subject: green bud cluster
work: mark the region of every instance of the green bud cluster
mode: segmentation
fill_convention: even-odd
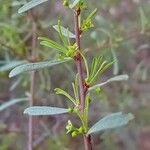
[[[81,31],[86,31],[91,28],[94,27],[94,26],[91,19],[86,19],[85,21],[84,19],[81,27]]]
[[[66,55],[68,57],[74,58],[73,57],[75,56],[78,49],[78,47],[76,43],[72,46],[68,46],[68,51]]]
[[[85,133],[85,131],[83,127],[77,128],[72,124],[70,120],[69,119],[67,124],[66,127],[67,132],[65,133],[69,134],[67,133],[71,133],[72,138],[73,137],[77,137],[75,136],[81,135]]]

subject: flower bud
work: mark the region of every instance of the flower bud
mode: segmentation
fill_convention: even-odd
[[[82,127],[81,126],[78,130],[80,134],[83,134],[84,132],[84,128]]]
[[[73,131],[71,135],[73,136],[71,137],[74,137],[78,136],[78,132],[77,131]]]

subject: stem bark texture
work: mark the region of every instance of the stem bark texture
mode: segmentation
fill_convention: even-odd
[[[79,86],[80,102],[80,108],[82,113],[84,113],[85,101],[85,99],[87,91],[87,87],[85,86],[84,73],[83,64],[82,66],[83,61],[82,57],[80,53],[78,53],[75,59],[76,63],[77,70],[79,77]],[[74,14],[75,30],[76,38],[76,42],[78,46],[78,50],[81,51],[81,40],[80,36],[81,36],[80,24],[79,20],[80,14],[81,12],[79,8],[78,10],[76,10]],[[84,144],[85,150],[92,150],[91,136],[89,135],[84,135],[83,138],[84,140]]]

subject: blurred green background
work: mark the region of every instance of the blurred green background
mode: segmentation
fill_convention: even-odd
[[[111,112],[123,111],[124,112],[132,112],[135,116],[134,121],[125,127],[111,131],[107,131],[98,136],[93,137],[94,150],[150,150],[150,61],[150,0],[93,0],[88,2],[89,8],[84,11],[84,16],[96,8],[99,9],[94,21],[95,27],[82,36],[82,49],[88,51],[87,56],[90,63],[94,55],[102,55],[108,60],[117,59],[112,68],[98,81],[100,82],[114,75],[124,74],[128,74],[130,78],[127,82],[112,83],[101,89],[101,93],[92,92],[92,106],[90,112],[90,125],[94,124],[99,118],[99,116]],[[7,102],[17,98],[25,97],[29,95],[30,81],[30,73],[26,73],[10,79],[8,74],[14,63],[21,63],[30,59],[32,39],[32,24],[28,14],[18,14],[17,10],[26,2],[22,0],[0,0],[0,106]],[[76,123],[76,118],[71,118],[65,115],[50,117],[34,117],[34,144],[35,150],[83,150],[82,137],[72,138],[65,134],[65,129],[66,120],[71,119]],[[71,92],[71,83],[73,80],[76,69],[73,63],[71,65],[65,64],[49,69],[44,69],[36,73],[36,94],[35,105],[46,105],[67,107],[70,104],[61,96],[55,95],[53,88],[60,87]],[[28,106],[28,102],[22,102],[11,106],[6,109],[0,109],[0,150],[25,150],[27,143],[28,117],[21,112]],[[68,27],[73,31],[73,13],[69,10],[64,8],[61,1],[50,0],[34,9],[34,14],[36,18],[37,32],[37,36],[46,36],[59,41],[57,33],[53,30],[52,25],[57,24],[57,18],[62,19],[63,26]],[[51,60],[57,57],[55,51],[41,46],[37,40],[37,46],[38,56],[37,61]]]

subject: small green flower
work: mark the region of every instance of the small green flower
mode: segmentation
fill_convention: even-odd
[[[70,46],[68,46],[68,51],[66,55],[69,57],[73,58],[75,56],[78,49],[78,47],[76,43],[74,45]]]
[[[66,126],[67,134],[73,132],[75,128],[69,119],[68,122]]]
[[[82,25],[81,30],[84,31],[85,31],[93,27],[94,27],[94,26],[91,19],[86,19],[85,21],[84,19]]]
[[[80,127],[78,130],[80,134],[83,134],[85,131],[83,127]]]
[[[71,135],[73,136],[71,137],[76,137],[80,134],[76,131],[73,131]]]

